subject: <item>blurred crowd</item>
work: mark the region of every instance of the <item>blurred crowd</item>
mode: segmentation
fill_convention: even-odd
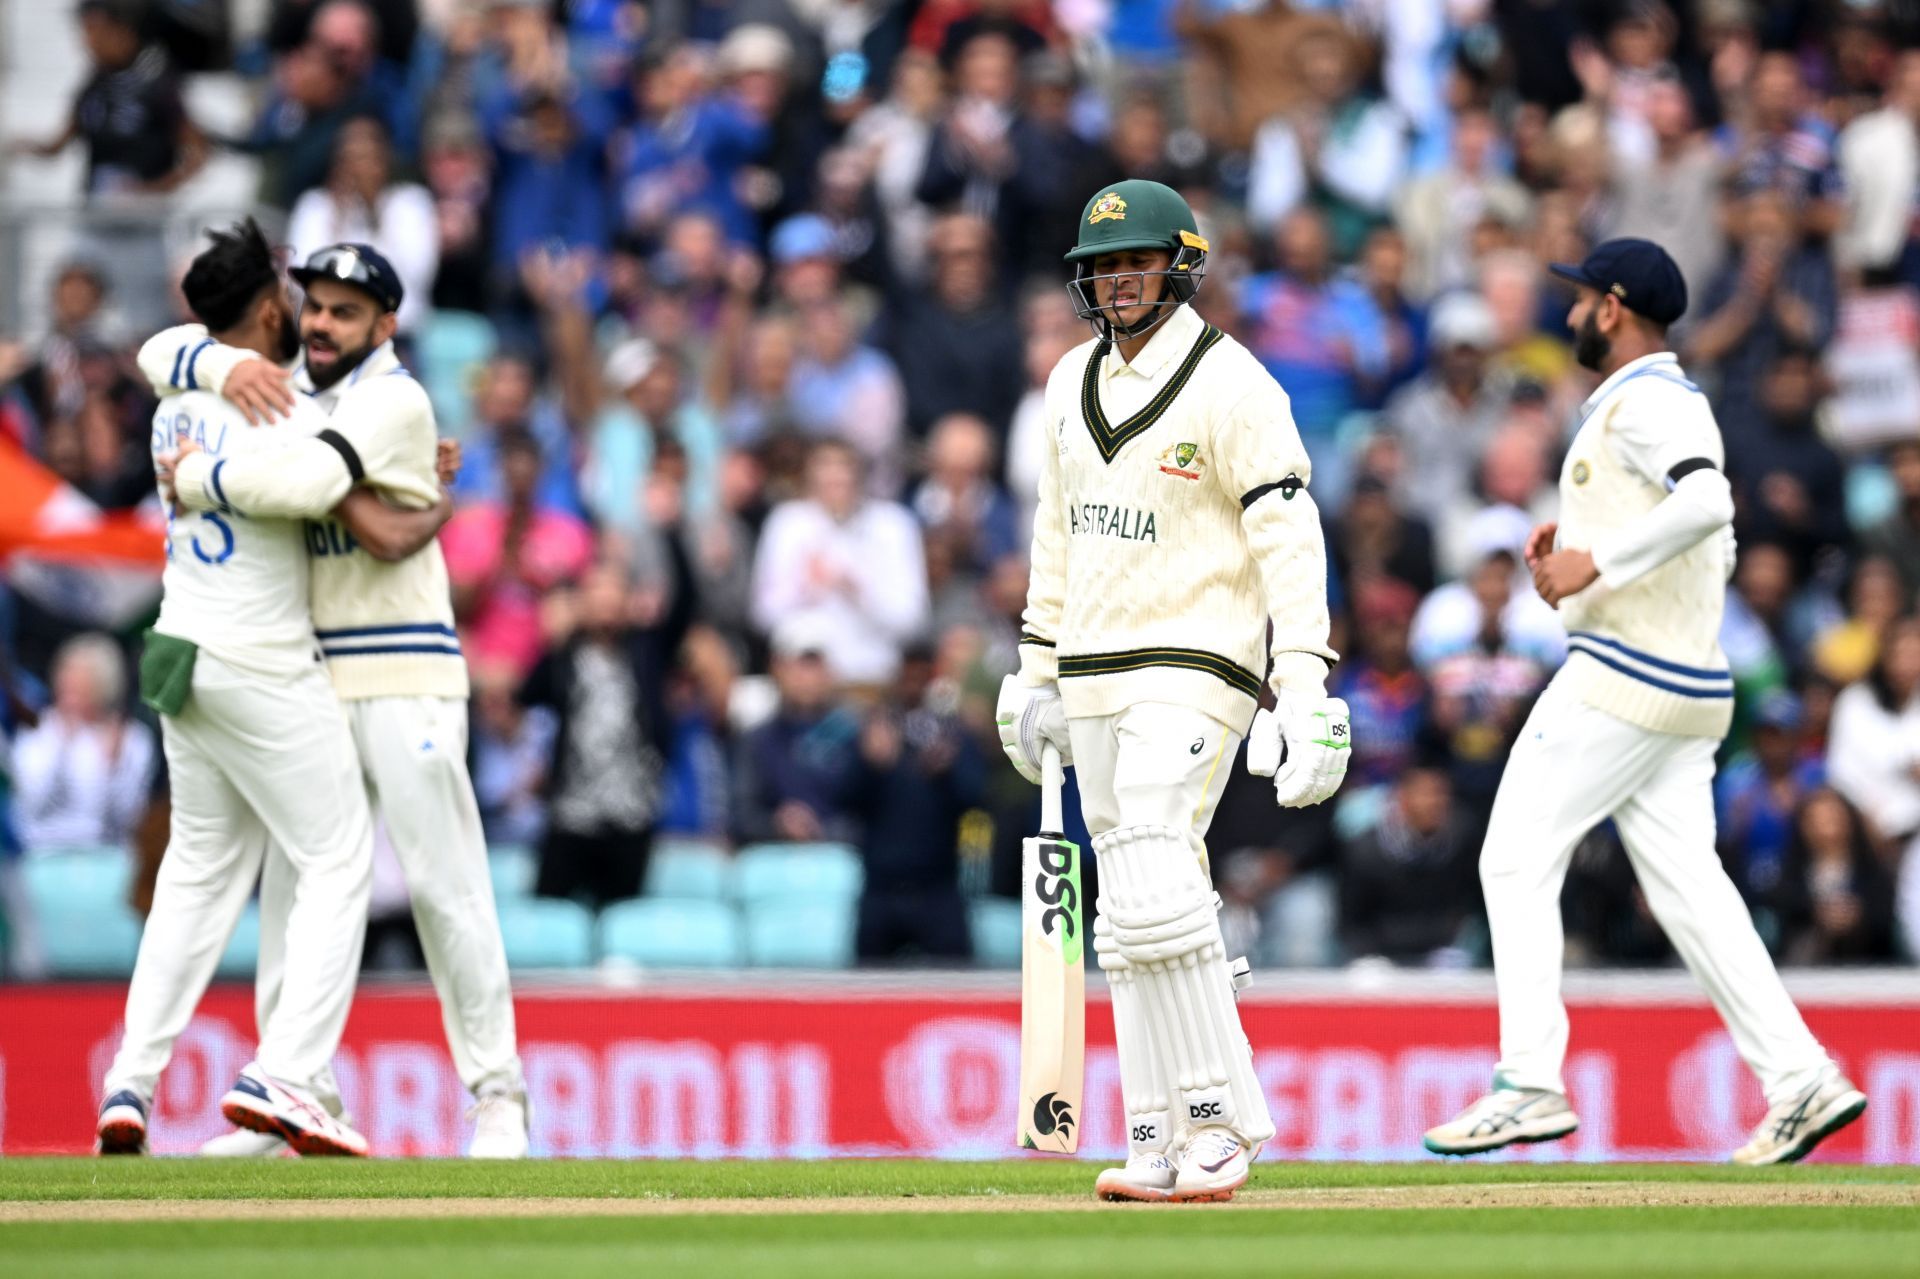
[[[994,745],[991,692],[1015,660],[1029,522],[1047,437],[1038,388],[1087,330],[1069,306],[1061,261],[1085,201],[1121,176],[1165,180],[1188,196],[1214,249],[1196,309],[1251,348],[1291,396],[1325,523],[1339,662],[1331,688],[1353,708],[1353,770],[1334,804],[1287,814],[1237,765],[1209,841],[1230,937],[1265,964],[1486,964],[1475,858],[1508,745],[1566,649],[1564,631],[1517,561],[1529,525],[1554,515],[1559,461],[1594,379],[1572,359],[1565,290],[1542,269],[1617,234],[1657,238],[1681,264],[1693,301],[1674,344],[1717,410],[1740,514],[1724,634],[1740,706],[1718,779],[1720,854],[1782,959],[1812,965],[1910,961],[1920,937],[1920,341],[1920,7],[1907,0],[441,0],[274,0],[269,27],[234,50],[260,105],[244,137],[198,128],[182,107],[183,38],[138,0],[82,0],[77,11],[94,64],[59,145],[86,148],[86,199],[169,192],[218,147],[259,156],[261,205],[282,211],[294,255],[342,238],[376,243],[406,279],[400,343],[466,458],[444,543],[473,681],[473,772],[492,840],[539,849],[539,892],[601,904],[640,893],[656,837],[850,843],[866,861],[862,959],[965,962],[969,900],[1012,892],[1037,801]],[[13,835],[25,849],[137,840],[157,771],[154,731],[130,716],[116,648],[19,592],[6,605]],[[105,508],[152,501],[148,417],[108,274],[81,255],[54,282],[47,330],[0,340],[0,429]],[[1655,966],[1673,959],[1608,828],[1579,851],[1565,899],[1572,962]]]

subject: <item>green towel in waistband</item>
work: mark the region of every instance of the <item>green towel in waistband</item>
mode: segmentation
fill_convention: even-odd
[[[160,715],[177,716],[189,700],[198,648],[193,642],[147,629],[143,634],[144,646],[139,663],[139,688],[142,702]]]

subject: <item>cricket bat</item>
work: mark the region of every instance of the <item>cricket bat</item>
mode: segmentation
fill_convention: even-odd
[[[1084,922],[1081,887],[1081,850],[1063,836],[1062,802],[1063,770],[1056,748],[1045,746],[1042,753],[1042,813],[1039,834],[1022,842],[1022,998],[1017,1143],[1024,1149],[1070,1154],[1077,1150],[1083,1095],[1085,1036]]]

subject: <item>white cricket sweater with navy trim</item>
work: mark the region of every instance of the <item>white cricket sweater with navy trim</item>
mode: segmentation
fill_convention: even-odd
[[[1104,342],[1088,342],[1066,355],[1050,377],[1044,400],[1053,439],[1038,495],[1029,593],[1020,648],[1022,681],[1036,684],[1057,679],[1068,717],[1108,716],[1139,702],[1175,702],[1201,710],[1240,733],[1248,729],[1265,681],[1303,698],[1321,697],[1330,663],[1325,547],[1318,512],[1308,490],[1312,473],[1284,392],[1246,349],[1182,305],[1154,334],[1130,364]]]
[[[1723,469],[1724,446],[1705,396],[1685,377],[1672,353],[1662,353],[1638,359],[1615,372],[1590,396],[1561,473],[1559,546],[1593,550],[1603,572],[1599,581],[1559,604],[1571,651],[1561,677],[1585,703],[1650,730],[1688,736],[1724,737],[1733,715],[1733,679],[1718,641],[1726,590],[1726,552],[1719,534],[1707,536],[1621,586],[1608,581],[1605,574],[1605,546],[1667,499],[1667,474],[1676,463],[1697,457]]]
[[[311,563],[311,607],[314,630],[337,693],[346,700],[391,696],[467,697],[468,673],[455,630],[447,569],[437,540],[398,564],[377,561],[329,514],[355,483],[363,480],[394,505],[423,510],[439,498],[435,461],[437,431],[430,400],[387,344],[370,355],[348,378],[317,391],[301,366],[294,382],[331,415],[323,432],[273,453],[215,461],[198,454],[182,459],[175,476],[180,505],[194,510],[225,506],[259,516],[306,517],[305,540]],[[193,387],[220,393],[232,368],[257,355],[212,343],[203,327],[189,324],[150,338],[138,357],[142,370],[162,397]]]

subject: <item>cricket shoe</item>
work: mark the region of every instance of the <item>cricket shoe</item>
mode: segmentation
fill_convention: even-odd
[[[1233,1130],[1218,1125],[1198,1129],[1189,1139],[1180,1157],[1178,1170],[1170,1198],[1175,1202],[1226,1202],[1247,1181],[1254,1152]]]
[[[1171,1198],[1178,1171],[1171,1157],[1163,1151],[1150,1151],[1131,1155],[1124,1167],[1104,1169],[1096,1180],[1096,1197],[1109,1202],[1166,1202]]]
[[[1771,1107],[1746,1144],[1732,1154],[1732,1162],[1750,1167],[1800,1161],[1824,1139],[1857,1119],[1866,1110],[1869,1099],[1846,1078],[1835,1071],[1812,1084],[1792,1099]]]
[[[367,1156],[368,1144],[364,1136],[331,1115],[310,1095],[267,1077],[252,1065],[242,1070],[234,1086],[222,1100],[222,1112],[231,1124],[259,1133],[277,1135],[302,1156]]]
[[[199,1156],[221,1158],[296,1158],[293,1148],[279,1134],[258,1132],[243,1128],[237,1128],[232,1131],[205,1142],[198,1151]]]
[[[96,1153],[100,1155],[143,1155],[148,1153],[147,1126],[148,1103],[132,1091],[123,1089],[112,1094],[103,1104],[98,1118],[96,1132]]]
[[[1500,1088],[1476,1101],[1452,1120],[1429,1130],[1423,1138],[1428,1151],[1442,1155],[1470,1155],[1494,1150],[1516,1143],[1534,1143],[1559,1139],[1576,1131],[1580,1122],[1563,1094],[1541,1089]]]
[[[524,1159],[529,1153],[527,1112],[523,1094],[495,1092],[481,1095],[467,1117],[475,1122],[475,1131],[467,1155],[475,1159]]]

